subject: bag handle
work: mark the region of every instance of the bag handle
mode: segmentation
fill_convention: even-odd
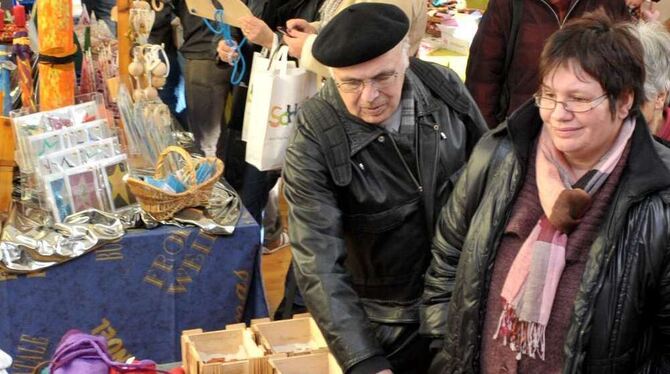
[[[269,58],[283,45],[287,45],[282,42],[281,38],[282,37],[275,34],[275,37],[273,37],[273,42],[271,47],[270,48],[262,47],[261,52],[260,50],[261,55],[265,58]]]
[[[187,151],[180,147],[176,146],[169,146],[161,152],[156,165],[155,177],[162,179],[166,176],[166,171],[164,167],[168,154],[175,153],[179,155],[184,159],[185,163],[185,173],[184,177],[188,180],[190,186],[195,186],[195,163],[190,155]]]
[[[268,71],[272,71],[273,67],[273,63],[276,61],[279,65],[280,76],[285,76],[287,71],[288,65],[288,50],[289,50],[288,46],[283,44],[278,47],[273,53],[270,59],[270,62],[268,66]]]

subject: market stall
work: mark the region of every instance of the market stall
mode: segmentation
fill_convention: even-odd
[[[180,361],[179,336],[183,330],[197,328],[213,330],[222,328],[226,325],[267,315],[257,261],[258,225],[247,215],[242,219],[233,236],[213,236],[194,228],[162,227],[152,230],[138,230],[130,232],[117,242],[105,245],[90,254],[40,272],[22,276],[3,274],[0,278],[0,292],[3,306],[0,310],[0,347],[14,358],[13,373],[32,373],[32,369],[42,362],[50,359],[59,340],[70,328],[107,337],[111,356],[119,362],[132,356],[152,359],[158,362]]]
[[[197,328],[212,330],[268,315],[260,274],[260,228],[241,205],[238,197],[221,176],[224,166],[220,160],[191,154],[193,137],[175,127],[166,106],[156,97],[170,68],[162,46],[146,43],[157,2],[118,0],[118,37],[84,14],[75,21],[71,1],[47,0],[37,2],[30,15],[19,5],[13,6],[13,16],[0,29],[0,92],[2,105],[0,175],[0,349],[13,357],[11,373],[30,373],[52,357],[60,339],[71,329],[105,337],[114,360],[124,361],[130,357],[149,358],[157,362],[180,361],[179,338],[183,330]]]

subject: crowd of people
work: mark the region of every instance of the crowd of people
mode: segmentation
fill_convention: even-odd
[[[259,223],[280,172],[262,172],[244,163],[235,132],[240,132],[244,110],[244,84],[231,90],[229,68],[239,53],[248,57],[255,50],[286,44],[299,65],[325,78],[319,93],[303,105],[281,170],[289,212],[288,229],[293,258],[291,270],[303,302],[321,329],[335,358],[347,373],[670,373],[670,34],[658,20],[660,13],[636,0],[490,0],[472,44],[464,84],[452,70],[414,58],[426,24],[426,1],[300,0],[248,2],[255,15],[243,18],[237,38],[245,37],[252,45],[242,51],[208,33],[200,20],[183,19],[188,124],[205,154],[219,151],[228,166],[227,174]],[[268,248],[288,244],[278,236],[284,229],[274,221],[266,226]],[[233,106],[231,118],[221,119],[227,96]]]

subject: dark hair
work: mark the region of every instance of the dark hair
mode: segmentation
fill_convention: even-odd
[[[637,113],[641,104],[644,100],[644,88],[645,76],[644,53],[642,45],[636,35],[631,32],[630,24],[622,22],[616,22],[605,13],[602,8],[592,12],[586,13],[580,18],[567,23],[564,27],[553,34],[547,41],[541,54],[539,69],[541,80],[558,67],[572,62],[577,63],[582,70],[598,81],[607,94],[611,113],[614,118],[616,111],[616,102],[621,95],[630,92],[635,96],[629,116]]]

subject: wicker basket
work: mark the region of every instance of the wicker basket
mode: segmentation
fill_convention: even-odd
[[[131,192],[135,195],[143,210],[148,213],[155,219],[161,221],[171,218],[177,212],[188,207],[203,206],[207,204],[214,185],[223,173],[224,167],[223,163],[220,159],[213,157],[195,160],[182,148],[174,146],[169,146],[159,156],[154,176],[161,179],[165,177],[165,170],[164,165],[169,154],[176,153],[184,159],[185,163],[184,169],[186,177],[189,181],[190,186],[186,191],[179,193],[171,193],[132,177],[127,179],[127,183]],[[195,172],[199,163],[215,161],[215,170],[214,175],[202,183],[195,186]]]

